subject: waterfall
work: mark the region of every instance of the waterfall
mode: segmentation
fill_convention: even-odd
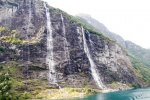
[[[62,26],[64,38],[64,45],[65,57],[68,62],[69,63],[70,63],[70,59],[68,47],[68,43],[66,37],[66,32],[64,23],[64,19],[61,13]]]
[[[28,72],[30,59],[30,52],[29,41],[30,43],[29,38],[30,33],[31,35],[30,30],[31,20],[32,16],[31,7],[31,0],[29,0],[28,7],[29,7],[28,10],[28,15],[27,28],[26,38],[27,42],[27,64],[26,68],[27,74],[27,79],[28,77]]]
[[[87,45],[84,31],[83,27],[82,26],[83,40],[84,46],[84,50],[88,58],[90,63],[90,67],[92,74],[92,76],[99,87],[99,88],[104,89],[105,87],[102,82],[100,78],[98,72],[97,74],[96,66],[93,60],[92,59]]]
[[[44,2],[44,7],[46,11],[47,25],[47,54],[46,61],[49,67],[49,77],[48,75],[49,79],[49,82],[53,82],[51,83],[58,85],[57,82],[56,77],[56,73],[54,65],[53,54],[53,38],[52,33],[51,22],[49,9]]]

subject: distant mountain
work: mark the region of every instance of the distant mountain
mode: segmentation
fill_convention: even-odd
[[[150,67],[150,61],[149,63],[150,59],[150,50],[143,48],[138,45],[135,45],[137,44],[130,42],[132,41],[128,41],[124,42],[126,43],[126,48],[129,52],[131,54],[142,62],[146,67]]]
[[[89,24],[89,27],[90,25],[93,29],[94,28],[99,32],[100,32],[107,37],[108,37],[113,40],[114,40],[123,47],[126,48],[125,41],[121,36],[115,33],[109,31],[106,26],[95,19],[90,16],[91,15],[85,14],[80,14],[76,15],[78,19],[87,24]]]

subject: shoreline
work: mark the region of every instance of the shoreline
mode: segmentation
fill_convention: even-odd
[[[105,93],[119,91],[119,89],[107,89],[103,90],[88,88],[64,88],[60,89],[48,89],[40,91],[35,97],[37,99],[51,99],[49,100],[53,99],[57,99],[55,100],[60,99],[69,99],[80,98],[78,99],[82,98],[86,98],[85,97],[99,93]],[[128,89],[123,89],[126,90],[130,90]]]

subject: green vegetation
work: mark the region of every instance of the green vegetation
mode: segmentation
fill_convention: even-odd
[[[9,91],[11,88],[11,79],[9,73],[8,75],[8,71],[7,73],[3,75],[4,74],[0,73],[0,100],[4,100],[7,99],[8,100],[12,98],[12,96],[9,92]]]
[[[2,43],[9,44],[7,43],[12,44],[17,44],[17,45],[21,44],[25,44],[26,42],[26,41],[19,39],[21,38],[19,38],[15,36],[19,33],[15,30],[9,30],[3,27],[0,27],[0,32],[2,35],[0,38],[0,40]]]
[[[94,89],[86,88],[61,88],[63,89],[58,90],[60,89],[49,89],[41,91],[36,95],[36,98],[40,99],[44,98],[53,99],[62,99],[69,98],[82,97],[86,95],[90,95],[95,93],[102,92],[102,91]]]
[[[63,11],[57,8],[58,9],[51,7],[50,6],[50,11],[52,11],[52,13],[58,14],[62,14],[69,20],[73,23],[75,22],[77,25],[82,26],[84,26],[82,27],[90,32],[90,33],[95,34],[96,34],[100,37],[106,42],[113,41],[103,35],[99,32],[97,31],[92,27],[88,24],[75,17],[70,15]]]
[[[16,30],[11,30],[7,29],[4,27],[0,26],[0,33],[13,34],[18,34]]]
[[[150,61],[149,63],[150,59],[150,50],[146,49],[143,48],[129,41],[126,41],[127,48],[126,48],[128,51],[129,56],[132,64],[135,69],[134,73],[138,78],[142,80],[141,82],[144,81],[145,83],[150,85]],[[133,84],[133,86],[138,86],[138,84]]]
[[[1,64],[0,67],[0,100],[17,100],[34,99],[39,99],[43,98],[52,99],[71,98],[76,97],[82,97],[88,95],[94,94],[95,93],[102,92],[102,91],[94,89],[86,88],[70,88],[54,89],[53,87],[49,87],[48,83],[47,85],[47,80],[41,79],[34,79],[32,78],[28,79],[24,79],[24,77],[20,74],[22,74],[21,71],[22,67],[16,62],[14,61],[12,61],[5,64]]]
[[[150,59],[150,50],[146,49],[143,48],[129,41],[126,42],[127,46],[127,50],[129,51],[130,55],[134,56],[137,60],[141,62],[145,67],[149,67],[150,69],[150,61],[149,63]]]
[[[145,82],[149,84],[150,84],[150,68],[146,67],[142,62],[141,64],[141,61],[131,56],[130,55],[131,62],[132,64],[135,69],[135,70],[134,74]]]
[[[47,80],[41,79],[32,79],[34,78],[24,79],[25,78],[21,75],[22,73],[22,68],[18,63],[14,61],[10,61],[5,64],[1,64],[0,67],[0,100],[17,100],[34,99],[39,99],[43,98],[54,99],[79,97],[81,97],[92,94],[97,93],[102,91],[94,89],[86,88],[68,88],[56,89],[52,87],[49,87],[48,83],[47,85]]]
[[[13,72],[11,69],[8,68],[10,67],[9,64],[1,64],[0,77],[0,91],[1,89],[0,94],[0,100],[8,100],[15,99],[13,100],[17,99],[17,97],[15,93],[16,92],[11,90],[13,90],[13,84],[14,80],[13,82],[14,79],[12,78]]]
[[[4,48],[0,46],[0,51],[3,52],[6,50]]]
[[[141,85],[137,83],[133,83],[132,82],[131,87],[137,88],[141,88]]]
[[[20,38],[15,38],[11,36],[2,36],[0,39],[3,43],[18,44],[24,44],[26,42],[19,39]]]
[[[20,67],[17,65],[19,64],[13,61],[10,61],[12,62],[8,62],[7,64],[1,64],[0,67],[1,71],[0,69],[0,100],[22,100],[26,99],[31,98],[31,94],[30,93],[26,91],[21,89],[21,87],[22,89],[25,85],[22,80],[21,76],[19,75],[19,71]]]

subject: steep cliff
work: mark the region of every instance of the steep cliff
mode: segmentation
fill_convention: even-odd
[[[125,84],[129,85],[130,86],[134,84],[141,84],[139,83],[139,79],[134,75],[134,69],[131,64],[126,52],[119,45],[109,39],[103,36],[103,35],[87,28],[84,25],[82,26],[83,23],[81,23],[78,21],[75,18],[58,9],[53,8],[47,5],[45,2],[39,0],[11,0],[12,1],[2,0],[0,1],[0,6],[2,7],[0,8],[0,13],[3,13],[3,14],[0,20],[0,26],[3,26],[5,28],[5,30],[15,30],[18,33],[14,37],[20,39],[20,41],[25,41],[20,43],[15,43],[3,41],[1,40],[1,48],[4,48],[7,49],[11,51],[9,53],[4,50],[4,51],[0,51],[1,55],[0,55],[3,59],[0,59],[1,64],[4,66],[4,65],[11,66],[12,61],[14,63],[14,62],[18,64],[16,66],[18,66],[19,69],[19,71],[17,71],[18,75],[16,75],[14,79],[20,80],[24,84],[16,88],[18,89],[18,91],[23,90],[30,90],[30,91],[33,91],[36,88],[36,89],[39,89],[39,87],[36,86],[43,86],[44,88],[52,88],[61,86],[61,87],[76,87],[76,88],[82,87],[82,88],[85,87],[88,88],[89,86],[91,88],[105,89],[105,88],[126,88],[127,87]],[[6,31],[1,31],[1,38],[2,36],[8,36],[8,35],[6,35]],[[12,55],[12,51],[15,51],[17,53]],[[117,87],[113,86],[115,82],[115,84],[118,84],[118,86]],[[6,57],[5,53],[3,53],[5,51],[7,53],[8,56]],[[18,75],[20,75],[20,77]]]
[[[142,75],[140,75],[142,80],[146,82],[148,84],[149,84],[149,80],[150,80],[148,77],[150,74],[149,75],[148,73],[150,73],[146,71],[150,71],[149,67],[150,65],[149,61],[150,55],[149,56],[150,52],[148,49],[146,49],[141,47],[134,43],[133,42],[124,40],[122,37],[116,34],[111,32],[101,23],[95,19],[93,19],[90,15],[84,14],[78,14],[77,17],[79,20],[85,23],[90,27],[94,29],[99,32],[100,32],[104,35],[115,41],[127,51],[130,56],[129,57],[132,63],[132,64],[136,70],[137,70],[141,73],[137,73]],[[141,64],[137,63],[140,62]],[[144,74],[147,73],[147,74],[147,75]],[[139,76],[138,74],[137,76]]]

